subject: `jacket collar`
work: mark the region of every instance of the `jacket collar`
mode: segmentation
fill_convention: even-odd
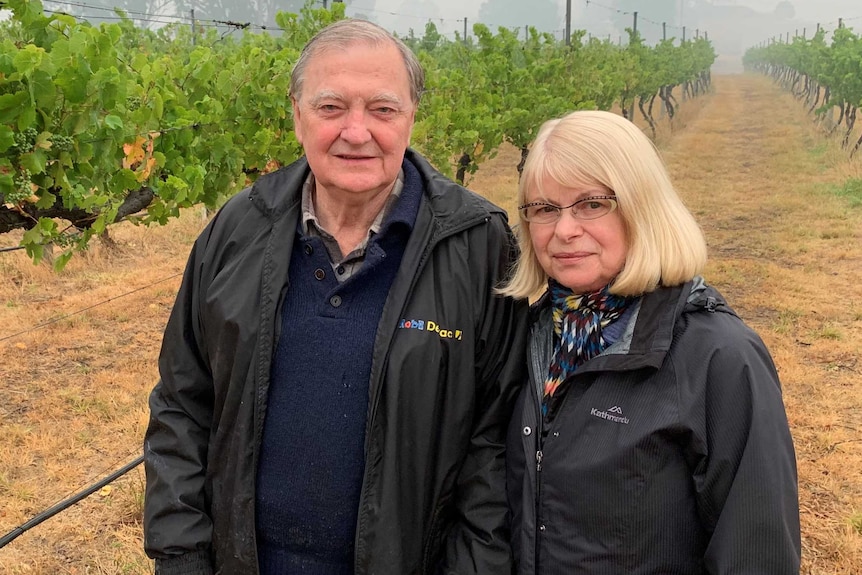
[[[703,311],[717,311],[733,313],[717,290],[707,285],[700,276],[687,283],[672,287],[661,287],[641,297],[622,337],[602,353],[579,368],[580,373],[607,370],[628,370],[660,367],[670,348],[676,324],[682,314]],[[544,296],[533,305],[532,316],[531,356],[548,355],[545,359],[539,360],[538,365],[547,365],[553,346],[550,305]]]
[[[424,190],[423,197],[435,220],[437,235],[444,236],[451,232],[457,231],[481,218],[488,218],[493,213],[499,213],[505,217],[505,211],[491,204],[483,198],[472,192],[463,193],[462,187],[445,177],[432,167],[420,154],[408,148],[405,154],[404,162],[409,162],[419,172]],[[249,198],[255,207],[271,219],[277,219],[301,201],[301,189],[310,169],[304,156],[293,163],[274,172],[261,176],[253,185]],[[462,193],[448,193],[460,189]]]

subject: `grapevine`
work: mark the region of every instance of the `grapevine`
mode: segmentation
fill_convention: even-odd
[[[319,29],[344,16],[344,3],[333,3],[331,9],[304,8],[300,14],[279,13],[275,19],[284,32],[278,37],[244,31],[241,37],[222,37],[213,29],[194,38],[187,26],[168,26],[156,32],[136,28],[129,19],[96,27],[64,14],[44,14],[39,0],[6,0],[14,18],[0,25],[7,33],[0,42],[0,231],[25,230],[21,243],[37,261],[43,245],[52,242],[67,248],[57,266],[111,224],[127,219],[143,225],[164,224],[185,208],[201,204],[211,208],[274,167],[289,164],[303,153],[294,135],[289,92],[289,74],[303,46]],[[645,102],[658,96],[670,107],[674,85],[694,86],[715,59],[709,43],[668,43],[651,49],[633,39],[627,48],[576,35],[571,48],[531,28],[525,40],[505,28],[494,32],[480,24],[473,25],[473,38],[448,40],[429,23],[423,37],[405,37],[426,68],[427,89],[417,112],[412,144],[442,171],[463,181],[507,141],[525,153],[541,122],[577,108],[609,109],[615,102],[626,104],[636,97]],[[61,230],[71,226],[78,231],[74,243],[63,239]]]
[[[789,43],[778,42],[748,50],[744,56],[743,62],[747,68],[769,75],[795,95],[830,133],[843,127],[842,144],[845,148],[851,147],[851,157],[862,145],[862,136],[854,144],[849,140],[854,128],[858,109],[862,104],[862,36],[854,34],[851,29],[840,27],[833,32],[831,43],[827,43],[825,30],[819,29],[812,38],[796,37]],[[838,108],[838,118],[834,119],[834,108]]]

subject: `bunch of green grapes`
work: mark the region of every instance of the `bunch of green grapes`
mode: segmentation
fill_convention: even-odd
[[[74,145],[74,138],[67,136],[56,134],[51,136],[52,145],[52,149],[58,152],[67,152],[72,150]]]
[[[32,151],[39,132],[34,128],[28,128],[21,132],[14,133],[14,141],[13,146],[18,153],[26,153]]]
[[[4,198],[5,202],[16,204],[32,196],[33,192],[31,186],[31,172],[26,169],[22,169],[17,171],[13,179],[14,189],[13,193],[7,193]]]

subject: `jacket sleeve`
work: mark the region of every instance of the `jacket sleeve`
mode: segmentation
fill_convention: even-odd
[[[744,325],[734,333],[729,333],[709,359],[705,405],[706,457],[702,458],[694,477],[700,515],[710,535],[705,554],[706,572],[716,575],[799,574],[801,546],[795,454],[782,400],[779,379],[772,360],[764,344],[756,334]]]
[[[212,527],[207,508],[204,488],[207,460],[207,449],[213,412],[213,386],[203,347],[199,307],[201,239],[190,255],[179,292],[165,331],[159,361],[160,379],[149,397],[150,417],[144,443],[146,486],[144,509],[144,542],[146,554],[155,559],[157,574],[211,575],[212,571],[210,551]]]
[[[471,442],[458,478],[455,504],[456,510],[455,524],[448,537],[442,571],[447,575],[481,574],[486,575],[510,574],[513,570],[512,564],[505,483],[505,443],[508,424],[517,394],[525,378],[528,304],[525,300],[519,301],[493,294],[493,289],[499,285],[508,273],[517,253],[513,236],[503,220],[492,219],[487,260],[493,285],[486,285],[487,295],[481,314],[484,319],[479,327],[476,364],[477,398]]]

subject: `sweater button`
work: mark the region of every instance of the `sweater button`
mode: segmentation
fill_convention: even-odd
[[[532,431],[531,427],[527,426],[526,425],[523,429],[523,433],[525,436],[529,436],[532,432]]]
[[[323,269],[319,268],[314,271],[314,277],[318,280],[323,280],[325,277],[325,273]]]
[[[543,524],[539,526],[539,530],[543,532],[546,530],[546,526]]]
[[[339,295],[335,295],[330,298],[330,304],[334,307],[339,307],[342,303],[342,299]]]
[[[314,251],[312,245],[310,244],[305,244],[304,248],[304,252],[308,255],[311,255],[313,252]]]
[[[336,271],[339,275],[343,275],[345,272],[345,268],[343,265],[339,265],[336,270]]]

